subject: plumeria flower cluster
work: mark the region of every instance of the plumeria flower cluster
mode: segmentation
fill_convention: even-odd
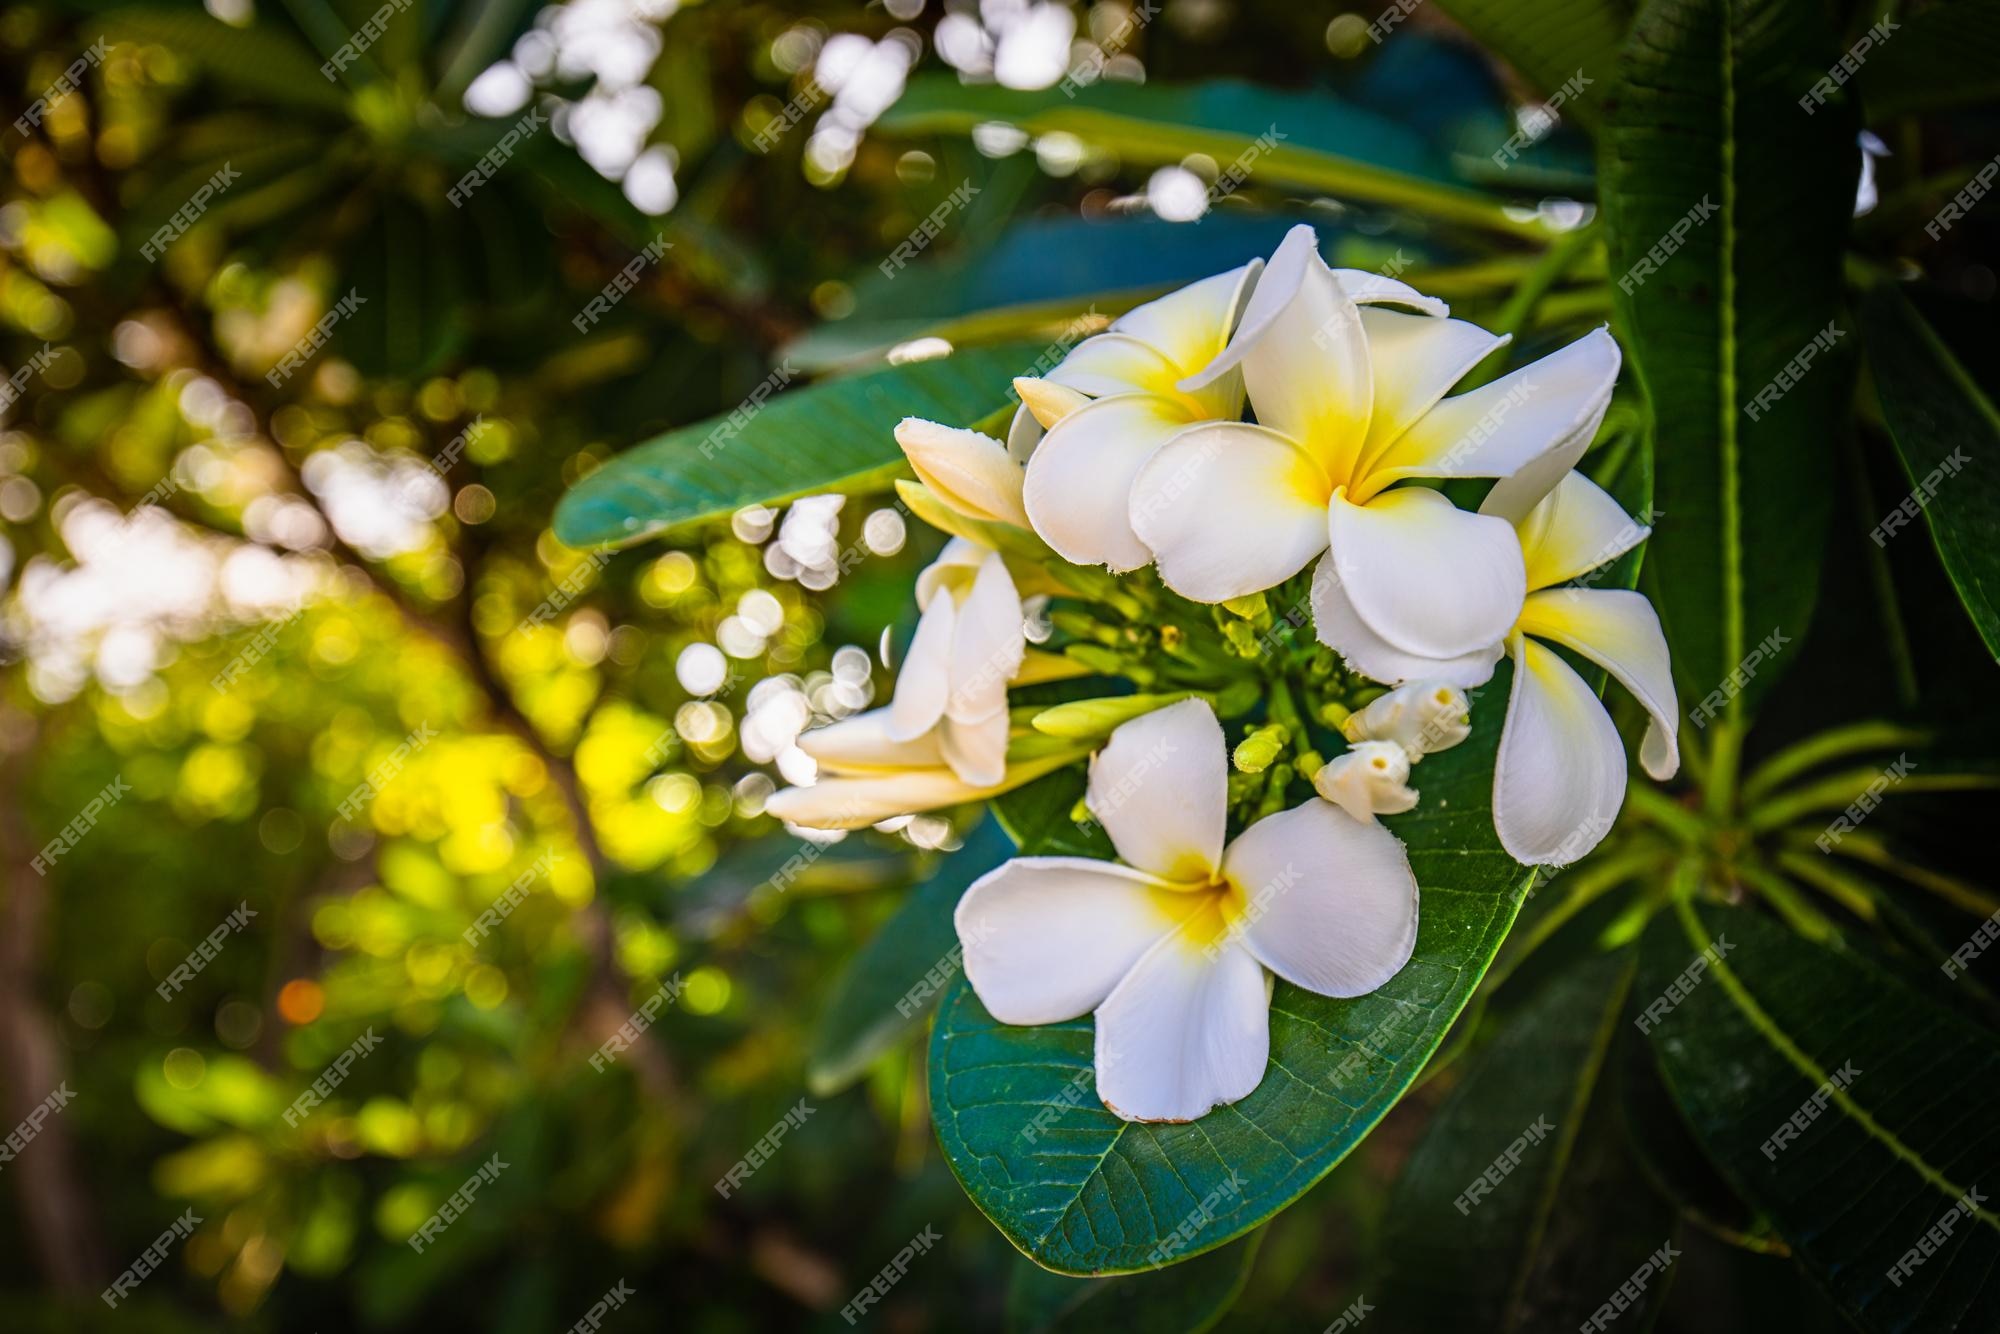
[[[1577,468],[1610,405],[1621,354],[1604,329],[1462,394],[1451,390],[1506,342],[1401,281],[1326,265],[1311,227],[1298,226],[1273,254],[1138,307],[1078,344],[1045,377],[1016,380],[1019,408],[976,431],[910,418],[896,432],[916,479],[898,484],[909,509],[952,537],[915,586],[918,622],[889,705],[801,736],[819,779],[774,795],[769,810],[799,826],[844,829],[996,796],[1066,766],[1090,764],[1079,830],[1102,830],[1112,857],[1020,856],[974,883],[956,912],[969,982],[1002,1023],[1047,1024],[1095,1014],[1097,1092],[1127,1120],[1190,1120],[1255,1090],[1268,1062],[1268,1006],[1274,979],[1332,997],[1378,989],[1408,962],[1417,940],[1418,890],[1404,846],[1387,823],[1420,804],[1419,764],[1472,735],[1474,697],[1511,660],[1490,803],[1499,842],[1520,863],[1561,866],[1587,853],[1611,828],[1627,789],[1625,746],[1596,692],[1564,654],[1604,668],[1649,714],[1640,764],[1660,780],[1676,772],[1678,709],[1660,621],[1641,594],[1591,585],[1650,533]],[[1463,479],[1491,479],[1475,510],[1455,504]],[[1026,624],[1046,603],[1047,648],[1030,645]],[[1063,681],[1058,702],[1028,703],[1024,688]]]

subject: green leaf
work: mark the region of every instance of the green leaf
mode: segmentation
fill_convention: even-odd
[[[1440,7],[1484,45],[1508,61],[1544,96],[1552,94],[1578,71],[1593,82],[1584,95],[1567,102],[1559,109],[1562,117],[1592,128],[1598,125],[1615,76],[1617,55],[1630,19],[1629,7],[1614,0],[1440,0]]]
[[[399,196],[389,197],[349,252],[333,301],[354,292],[363,303],[333,328],[336,347],[365,374],[414,380],[434,372],[461,347],[470,330],[461,272],[464,242],[456,221]]]
[[[1894,975],[1860,957],[1805,942],[1753,910],[1683,901],[1648,927],[1635,1006],[1654,1017],[1650,1035],[1665,1079],[1697,1139],[1735,1187],[1770,1216],[1803,1265],[1861,1328],[1880,1331],[1993,1329],[2000,1324],[2000,1291],[1989,1280],[2000,1259],[2000,1216],[1989,1202],[1955,1218],[1948,1240],[1927,1258],[1913,1248],[1976,1186],[1984,1196],[2000,1178],[2000,1143],[1991,1132],[1992,1109],[2000,1103],[2000,1048],[1991,1032],[1934,1003]],[[1686,982],[1691,962],[1713,948],[1720,956]],[[1912,1271],[1891,1282],[1890,1269],[1914,1256]],[[1785,1143],[1773,1138],[1789,1123],[1805,1127]]]
[[[1993,463],[2000,458],[2000,412],[1930,325],[1901,293],[1884,284],[1872,293],[1863,311],[1869,355],[1885,420],[1918,501],[1930,494],[1922,512],[1942,561],[1962,602],[1990,651],[2000,658],[2000,482],[1993,474]],[[1905,516],[1892,511],[1871,534],[1882,544],[1894,536],[1885,525],[1905,526]]]
[[[967,133],[984,122],[1007,121],[1034,135],[1063,131],[1142,166],[1178,163],[1191,153],[1205,153],[1226,170],[1240,165],[1246,180],[1315,190],[1358,201],[1408,209],[1456,223],[1537,239],[1547,237],[1545,225],[1511,216],[1497,199],[1467,188],[1413,130],[1325,93],[1283,92],[1228,80],[1182,85],[1100,81],[1083,88],[1019,92],[990,85],[966,86],[950,75],[919,76],[875,128],[889,134]]]
[[[1592,959],[1546,985],[1481,1052],[1429,1126],[1399,1178],[1384,1228],[1390,1280],[1381,1305],[1397,1312],[1400,1330],[1460,1330],[1467,1311],[1480,1311],[1483,1331],[1571,1330],[1585,1323],[1675,1235],[1672,1207],[1647,1188],[1624,1144],[1611,1053],[1621,1036],[1636,960],[1629,952]],[[1672,1276],[1671,1259],[1649,1271],[1632,1323],[1640,1328],[1661,1302]],[[1519,1150],[1511,1169],[1503,1156]]]
[[[1117,856],[1104,829],[1094,822],[1080,822],[1071,818],[1085,794],[1087,779],[1082,766],[1071,765],[997,797],[990,803],[998,821],[1024,854],[1042,856],[1074,856],[1104,859]]]
[[[1043,349],[1037,343],[1011,343],[958,351],[946,357],[893,366],[771,394],[760,409],[742,408],[734,425],[729,413],[668,432],[619,456],[572,488],[558,506],[554,523],[558,538],[576,548],[634,541],[679,524],[726,515],[750,503],[774,503],[822,491],[879,489],[906,466],[892,430],[903,417],[918,416],[958,426],[972,423],[1005,402],[1014,376],[1026,373]]]
[[[1649,578],[1688,697],[1699,702],[1718,690],[1774,630],[1795,641],[1803,636],[1812,611],[1831,503],[1834,441],[1852,386],[1843,364],[1852,326],[1838,324],[1830,352],[1813,346],[1839,319],[1842,252],[1858,164],[1851,117],[1838,105],[1804,116],[1796,99],[1832,59],[1822,8],[1811,0],[1647,0],[1621,56],[1620,86],[1606,107],[1600,170],[1619,337],[1651,402],[1655,434],[1655,502],[1662,512],[1647,561]],[[1732,720],[1789,665],[1780,646],[1751,672],[1726,707]],[[1804,353],[1814,358],[1781,388],[1779,373]]]
[[[1122,1121],[1101,1105],[1094,1091],[1092,1022],[1088,1019],[1030,1028],[998,1024],[961,979],[944,1000],[931,1043],[930,1096],[944,1154],[973,1200],[1016,1246],[1045,1267],[1071,1274],[1113,1274],[1151,1267],[1161,1243],[1187,1225],[1173,1259],[1186,1260],[1242,1235],[1297,1199],[1340,1161],[1403,1095],[1464,1005],[1518,911],[1529,876],[1498,848],[1488,804],[1507,668],[1502,667],[1470,741],[1423,762],[1421,806],[1386,822],[1407,845],[1421,893],[1419,937],[1412,961],[1384,987],[1364,997],[1337,1001],[1277,982],[1270,1012],[1271,1064],[1253,1094],[1189,1124],[1142,1124]]]
[[[1939,0],[1915,11],[1899,5],[1890,11],[1897,26],[1864,55],[1857,82],[1871,122],[1898,115],[1986,103],[2000,97],[2000,0]],[[1880,7],[1869,7],[1867,22]]]
[[[1082,1279],[1053,1273],[1024,1259],[1017,1260],[1009,1283],[1006,1334],[1072,1334],[1108,1330],[1131,1334],[1198,1334],[1211,1328],[1232,1308],[1244,1290],[1263,1235],[1261,1231],[1233,1245],[1207,1253],[1190,1262],[1154,1272],[1112,1278]]]
[[[991,817],[980,824],[928,880],[912,892],[879,932],[848,961],[834,984],[813,1036],[806,1069],[809,1086],[816,1096],[831,1096],[856,1081],[879,1056],[923,1022],[944,984],[960,971],[952,913],[969,884],[1013,854],[1014,845]]]
[[[191,62],[220,85],[273,100],[282,105],[343,114],[348,103],[345,92],[321,73],[320,61],[296,35],[277,21],[267,20],[239,28],[203,13],[182,8],[135,7],[115,10],[103,17],[105,34],[112,39],[156,43],[173,51],[178,58]]]
[[[815,328],[785,348],[785,357],[807,371],[878,355],[892,345],[929,334],[959,342],[1021,336],[1093,311],[1108,319],[1166,290],[1272,254],[1294,218],[1234,211],[1206,219],[1198,228],[1149,216],[1027,218],[1009,229],[991,246],[922,257],[892,278],[870,267],[855,284],[855,306],[850,314]],[[1341,234],[1322,223],[1319,227],[1323,246]]]

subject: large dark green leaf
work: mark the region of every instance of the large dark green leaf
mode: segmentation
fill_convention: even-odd
[[[1381,1301],[1407,1330],[1461,1330],[1468,1311],[1481,1312],[1480,1329],[1494,1332],[1574,1329],[1585,1322],[1674,1237],[1673,1208],[1647,1188],[1625,1146],[1609,1056],[1626,1029],[1623,1020],[1636,960],[1628,952],[1594,958],[1547,985],[1482,1051],[1429,1127],[1398,1181],[1386,1225],[1390,1285]],[[1648,1273],[1638,1309],[1625,1314],[1637,1326],[1658,1307],[1673,1276],[1671,1258],[1662,1256]],[[1506,1169],[1503,1157],[1525,1138],[1515,1166]]]
[[[751,503],[781,501],[812,493],[882,485],[904,465],[892,431],[903,417],[916,416],[966,426],[1005,404],[1013,376],[1026,373],[1042,351],[1041,343],[1012,343],[958,351],[947,357],[894,366],[770,394],[760,410],[745,410],[736,430],[726,415],[672,431],[622,454],[570,490],[558,507],[554,527],[562,541],[577,547],[634,541],[677,524],[724,515]]]
[[[1112,1329],[1124,1334],[1198,1334],[1213,1327],[1235,1303],[1246,1285],[1262,1235],[1261,1231],[1233,1245],[1207,1253],[1186,1264],[1142,1274],[1098,1279],[1083,1279],[1052,1273],[1024,1259],[1017,1260],[1009,1289],[1006,1334],[1081,1334]]]
[[[1593,82],[1583,95],[1567,102],[1559,109],[1562,117],[1594,128],[1598,123],[1616,71],[1616,57],[1630,18],[1629,7],[1618,0],[1440,0],[1441,7],[1483,44],[1506,59],[1545,96],[1553,93],[1578,72]]]
[[[1943,1008],[1892,974],[1860,957],[1810,944],[1752,910],[1684,903],[1657,918],[1646,934],[1635,1009],[1678,994],[1650,1030],[1662,1072],[1698,1140],[1739,1191],[1770,1215],[1805,1267],[1863,1329],[1885,1331],[1990,1330],[2000,1326],[2000,1288],[1990,1280],[2000,1261],[2000,1214],[1985,1199],[2000,1179],[2000,1138],[1994,1134],[1993,1108],[2000,1103],[2000,1046],[1991,1032]],[[1913,1248],[1976,1187],[1982,1201],[1954,1220],[1948,1239],[1927,1258]],[[1721,956],[1680,986],[1692,961],[1713,947]],[[1786,1143],[1773,1138],[1795,1116],[1805,1128]],[[1909,1272],[1891,1280],[1890,1270],[1915,1256]]]
[[[1901,293],[1885,285],[1872,293],[1864,312],[1870,358],[1885,419],[1917,498],[1929,495],[1922,512],[1946,570],[1987,647],[2000,658],[2000,476],[2000,413],[1933,329]],[[1911,526],[1902,514],[1883,515],[1883,525]],[[1895,534],[1878,525],[1874,535],[1884,543]]]
[[[2000,99],[2000,0],[1934,0],[1920,7],[1896,6],[1890,15],[1897,26],[1866,52],[1857,80],[1870,120],[1908,113],[1971,105]],[[1871,20],[1877,7],[1867,8]]]
[[[1173,1258],[1185,1260],[1240,1236],[1298,1198],[1342,1159],[1403,1095],[1462,1008],[1515,917],[1528,877],[1496,844],[1489,802],[1498,717],[1479,710],[1473,739],[1424,762],[1421,806],[1387,823],[1407,845],[1421,891],[1419,938],[1412,961],[1382,989],[1361,998],[1335,1001],[1277,982],[1270,1013],[1271,1064],[1252,1095],[1187,1124],[1130,1124],[1105,1109],[1094,1093],[1091,1020],[1013,1028],[993,1020],[962,978],[943,1002],[931,1044],[930,1093],[941,1145],[969,1195],[1017,1246],[1045,1267],[1072,1274],[1120,1273],[1150,1267],[1160,1243],[1188,1222],[1192,1233]],[[1506,698],[1504,665],[1488,700]]]
[[[877,130],[897,134],[966,133],[985,122],[1008,121],[1034,135],[1064,131],[1140,165],[1176,164],[1193,152],[1206,154],[1225,169],[1239,162],[1250,180],[1316,190],[1351,199],[1409,209],[1445,220],[1530,237],[1546,235],[1540,223],[1509,216],[1499,201],[1466,188],[1420,136],[1393,121],[1324,93],[1282,92],[1227,80],[1183,85],[1100,82],[1078,89],[1053,88],[1032,92],[960,84],[954,75],[914,78],[902,99],[878,122]]]
[[[1833,57],[1822,7],[1811,0],[1647,0],[1622,54],[1620,80],[1606,108],[1600,169],[1619,336],[1647,392],[1655,424],[1656,503],[1662,512],[1648,558],[1649,578],[1689,700],[1710,697],[1773,630],[1797,642],[1811,614],[1830,504],[1838,421],[1852,384],[1841,362],[1853,341],[1844,323],[1788,388],[1748,410],[1789,365],[1840,319],[1841,256],[1858,163],[1851,110],[1841,102],[1804,116],[1796,99]],[[1741,710],[1787,667],[1783,647],[1773,647],[1728,706]]]
[[[959,973],[952,911],[972,882],[1012,854],[1015,846],[994,820],[988,817],[944,864],[910,895],[883,927],[843,968],[819,1017],[808,1058],[808,1082],[815,1095],[828,1096],[850,1085],[880,1055],[925,1020],[945,982]]]

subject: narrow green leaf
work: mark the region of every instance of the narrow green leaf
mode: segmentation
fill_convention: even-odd
[[[906,466],[892,430],[903,417],[918,416],[957,426],[973,422],[1006,400],[1013,376],[1025,373],[1042,351],[1040,343],[1012,343],[958,351],[947,357],[885,367],[861,374],[766,394],[763,404],[676,429],[627,451],[573,487],[558,506],[554,527],[559,538],[575,548],[635,541],[679,524],[722,516],[751,503],[784,501],[815,492],[880,488]]]
[[[1923,317],[1900,292],[1884,284],[1873,292],[1864,310],[1869,355],[1885,420],[1914,489],[1908,501],[1918,505],[1958,596],[1990,650],[2000,659],[2000,475],[2000,412]],[[1884,545],[1909,523],[1906,509],[1892,509],[1870,535]]]
[[[1600,168],[1618,334],[1646,390],[1654,423],[1658,523],[1647,561],[1650,584],[1690,703],[1712,699],[1732,721],[1789,666],[1781,641],[1745,669],[1751,651],[1775,633],[1797,642],[1811,617],[1832,493],[1832,446],[1852,385],[1843,363],[1854,339],[1840,311],[1841,258],[1858,163],[1851,110],[1843,101],[1806,116],[1796,99],[1833,57],[1823,11],[1813,0],[1647,0],[1622,51],[1619,84],[1606,105]]]
[[[807,1067],[808,1084],[816,1096],[832,1096],[859,1078],[876,1059],[924,1021],[944,987],[960,971],[952,913],[969,884],[1013,854],[1014,844],[990,817],[969,834],[963,846],[911,894],[871,940],[847,962],[837,978],[813,1033]]]
[[[2000,1325],[2000,1290],[1989,1279],[2000,1262],[2000,1217],[1989,1197],[2000,1176],[2000,1141],[1991,1132],[1992,1109],[2000,1099],[2000,1046],[1993,1033],[1936,1004],[1899,978],[1857,955],[1804,942],[1754,910],[1683,901],[1648,928],[1635,1004],[1648,1024],[1660,1067],[1695,1136],[1734,1186],[1771,1217],[1804,1266],[1860,1328],[1873,1331],[1992,1329]]]
[[[953,75],[914,78],[904,95],[877,124],[877,131],[890,134],[967,133],[980,124],[1005,120],[1034,135],[1064,131],[1143,166],[1177,163],[1192,153],[1204,153],[1222,165],[1239,164],[1249,180],[1311,189],[1354,200],[1403,208],[1464,225],[1541,240],[1549,234],[1539,221],[1510,214],[1499,200],[1465,187],[1415,132],[1393,121],[1323,93],[1284,92],[1230,81],[1177,85],[1101,81],[1079,89],[1053,88],[1032,92],[962,84]]]
[[[269,98],[283,105],[339,114],[348,106],[345,92],[321,73],[319,57],[280,21],[267,18],[239,28],[200,12],[182,8],[136,6],[112,11],[103,18],[105,32],[111,39],[157,43],[197,66],[221,86]]]
[[[1094,311],[1107,320],[1154,295],[1272,253],[1296,218],[1231,210],[1194,227],[1150,216],[1028,218],[1009,228],[993,245],[924,256],[891,278],[871,266],[855,283],[855,304],[851,313],[812,329],[785,349],[784,356],[808,372],[877,355],[896,343],[927,335],[963,342],[1022,336]],[[1323,245],[1341,235],[1336,228],[1320,224]]]
[[[1475,712],[1483,723],[1465,744],[1424,761],[1422,805],[1386,823],[1408,846],[1421,894],[1419,938],[1412,961],[1382,989],[1361,998],[1337,1001],[1277,982],[1270,1012],[1271,1061],[1261,1085],[1249,1097],[1187,1124],[1140,1124],[1117,1119],[1095,1096],[1092,1020],[1014,1028],[993,1020],[962,978],[943,1001],[931,1043],[929,1092],[945,1157],[975,1202],[1015,1245],[1048,1269],[1082,1275],[1124,1273],[1189,1259],[1246,1233],[1294,1201],[1338,1163],[1404,1094],[1461,1010],[1515,917],[1529,878],[1499,847],[1491,826],[1490,795],[1498,719]],[[1047,829],[1082,789],[1076,784],[1059,792],[1053,780],[1034,808]],[[1504,665],[1489,699],[1506,698]]]
[[[1628,952],[1591,959],[1549,984],[1482,1050],[1431,1124],[1399,1178],[1385,1226],[1390,1285],[1381,1301],[1405,1330],[1460,1330],[1467,1310],[1481,1312],[1481,1328],[1499,1333],[1577,1328],[1586,1322],[1675,1237],[1674,1211],[1646,1188],[1624,1146],[1609,1055],[1626,1031],[1624,1013],[1637,960]],[[1660,1305],[1673,1274],[1670,1256],[1647,1270],[1634,1324]],[[1607,1212],[1604,1201],[1616,1197],[1621,1208]]]

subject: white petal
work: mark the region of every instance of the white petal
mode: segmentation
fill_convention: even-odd
[[[1317,565],[1310,594],[1317,639],[1342,655],[1350,669],[1372,680],[1393,685],[1412,680],[1433,680],[1469,688],[1489,680],[1505,647],[1499,640],[1486,648],[1455,657],[1438,659],[1405,652],[1382,639],[1362,621],[1342,585],[1331,553]]]
[[[1464,692],[1449,682],[1432,679],[1412,681],[1380,696],[1348,717],[1340,729],[1349,742],[1384,741],[1396,743],[1414,764],[1425,755],[1452,748],[1470,736],[1469,702]]]
[[[800,734],[797,744],[828,773],[857,773],[938,766],[943,763],[936,736],[927,731],[911,740],[897,740],[890,735],[890,709],[885,706]]]
[[[1226,828],[1228,764],[1224,736],[1210,704],[1190,698],[1121,724],[1091,763],[1086,802],[1124,860],[1145,871],[1176,882],[1207,881],[1220,866]]]
[[[963,723],[947,717],[937,731],[943,759],[958,778],[967,784],[990,787],[1000,784],[1005,777],[1009,732],[1009,718],[1004,708],[978,722]]]
[[[897,771],[867,776],[822,778],[811,786],[783,788],[768,799],[765,811],[775,817],[802,826],[825,829],[864,828],[889,818],[955,805],[993,795],[995,788],[970,786],[945,767]]]
[[[1134,392],[1171,392],[1179,371],[1162,352],[1143,341],[1126,334],[1106,333],[1086,338],[1071,349],[1062,362],[1044,377],[1056,384],[1095,397]]]
[[[1333,269],[1334,275],[1351,300],[1357,304],[1391,304],[1408,306],[1421,311],[1428,317],[1444,317],[1449,315],[1449,305],[1442,300],[1422,293],[1408,284],[1374,271],[1347,269]]]
[[[1097,1094],[1109,1109],[1125,1120],[1185,1122],[1249,1095],[1262,1080],[1269,1058],[1268,1010],[1271,984],[1262,966],[1241,945],[1227,944],[1212,957],[1199,944],[1211,932],[1186,928],[1156,945],[1126,976],[1097,1010],[1095,1044]]]
[[[1009,456],[1016,464],[1024,467],[1030,462],[1045,430],[1024,399],[1011,420],[1006,445]],[[1055,385],[1056,390],[1063,393],[1072,393]],[[1046,380],[1036,382],[1047,385]]]
[[[1005,711],[1007,685],[1021,665],[1026,647],[1021,601],[1004,563],[998,553],[988,553],[971,587],[958,606],[951,649],[950,692],[944,709],[947,717],[961,723],[976,722]]]
[[[1530,590],[1550,587],[1600,567],[1634,547],[1650,533],[1650,529],[1629,517],[1611,496],[1580,472],[1572,471],[1516,525],[1522,544]]]
[[[933,728],[943,715],[951,690],[952,647],[956,632],[957,614],[955,600],[949,596],[934,596],[925,608],[898,677],[889,711],[888,734],[893,739],[908,742]]]
[[[1223,350],[1204,367],[1194,368],[1180,387],[1191,392],[1208,386],[1241,364],[1245,355],[1273,325],[1305,281],[1312,260],[1318,259],[1318,240],[1313,228],[1301,223],[1290,229],[1262,272],[1256,275],[1241,309],[1236,328]]]
[[[1552,650],[1517,635],[1511,643],[1516,668],[1495,771],[1493,809],[1496,831],[1505,850],[1519,863],[1564,866],[1591,851],[1610,829],[1624,798],[1627,771],[1623,746],[1613,723],[1589,685]]]
[[[1419,795],[1409,787],[1410,761],[1408,753],[1396,742],[1362,740],[1324,764],[1312,781],[1319,795],[1359,822],[1374,823],[1374,815],[1402,813],[1414,808]]]
[[[1015,858],[976,881],[961,899],[953,915],[967,976],[981,1002],[1000,1022],[1023,1025],[1059,1022],[1079,1017],[1099,1006],[1145,954],[1206,898],[1161,887],[1149,877],[1125,867],[1081,858]]]
[[[1154,554],[1163,582],[1185,597],[1211,603],[1268,589],[1294,574],[1326,546],[1329,483],[1317,463],[1293,442],[1263,427],[1232,423],[1193,426],[1174,436],[1153,455],[1133,485],[1130,514],[1133,529]]]
[[[1051,428],[1065,416],[1091,402],[1089,396],[1075,389],[1044,379],[1033,377],[1016,377],[1013,385],[1022,402],[1022,406],[1043,429]],[[1013,452],[1010,430],[1010,453]]]
[[[1331,548],[1345,592],[1361,619],[1383,640],[1406,652],[1444,660],[1485,649],[1503,640],[1517,618],[1527,585],[1518,539],[1511,526],[1502,520],[1457,509],[1440,492],[1411,486],[1379,495],[1364,506],[1349,503],[1344,495],[1333,498],[1330,521]]]
[[[1400,970],[1412,955],[1418,926],[1418,888],[1401,841],[1377,823],[1361,823],[1330,804],[1315,800],[1256,822],[1230,846],[1224,862],[1231,881],[1242,888],[1248,900],[1242,939],[1251,951],[1276,974],[1308,990],[1334,997],[1360,996],[1381,987]]]
[[[1036,533],[1064,558],[1078,565],[1103,565],[1118,573],[1150,564],[1152,553],[1132,530],[1129,515],[1132,486],[1140,470],[1166,440],[1190,424],[1184,405],[1150,394],[1129,393],[1102,398],[1067,415],[1048,431],[1029,466],[1024,494],[1026,511]]]
[[[1441,400],[1473,367],[1511,340],[1511,335],[1496,335],[1466,321],[1364,308],[1358,315],[1368,343],[1374,398],[1363,463],[1379,458],[1400,435]]]
[[[1201,380],[1240,351],[1244,383],[1258,423],[1298,441],[1335,479],[1347,479],[1367,435],[1373,391],[1368,345],[1357,308],[1320,257],[1311,227],[1294,227],[1258,283],[1228,351],[1196,379]]]
[[[918,476],[943,503],[971,518],[1002,522],[1025,528],[1027,524],[1021,501],[1022,472],[1001,442],[975,431],[954,428],[917,418],[906,418],[896,427],[895,436]]]
[[[1238,314],[1264,265],[1261,259],[1193,283],[1129,311],[1111,324],[1111,331],[1136,337],[1164,354],[1182,374],[1205,367],[1226,347]]]
[[[1527,600],[1520,623],[1522,632],[1563,644],[1607,669],[1648,711],[1650,720],[1640,751],[1642,765],[1653,778],[1663,781],[1678,772],[1678,707],[1668,647],[1656,611],[1643,595],[1630,591],[1561,588],[1534,593]]]
[[[946,544],[936,559],[919,574],[916,585],[916,599],[920,610],[928,608],[932,599],[940,589],[962,585],[961,580],[969,582],[990,554],[990,549],[963,537],[954,536]]]
[[[1609,404],[1620,366],[1620,352],[1610,334],[1601,328],[1531,364],[1465,394],[1443,400],[1406,430],[1369,470],[1365,485],[1370,492],[1403,477],[1500,477],[1481,509],[1515,522],[1551,491],[1587,448]]]

